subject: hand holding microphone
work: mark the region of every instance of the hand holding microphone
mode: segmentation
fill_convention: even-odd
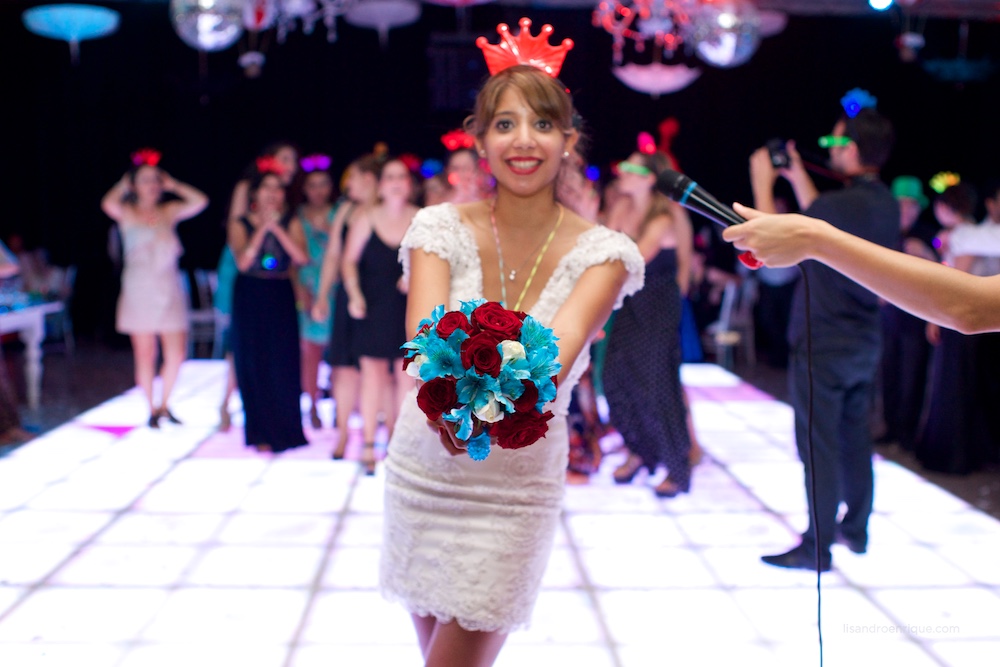
[[[666,169],[658,175],[656,186],[659,191],[682,206],[696,212],[725,227],[742,224],[747,220],[730,207],[721,203],[689,177],[672,170]],[[763,265],[751,252],[747,251],[739,254],[739,260],[750,269],[758,269]]]

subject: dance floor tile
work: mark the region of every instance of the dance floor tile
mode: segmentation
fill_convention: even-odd
[[[661,641],[636,644],[625,644],[618,649],[620,664],[629,667],[665,667],[673,665],[685,665],[710,667],[732,665],[770,667],[776,667],[775,656],[770,649],[757,643],[749,641],[732,641],[726,637],[724,629],[717,629],[718,636],[714,639],[703,639],[699,641],[692,641],[682,636],[675,636],[668,627],[660,630]],[[811,663],[799,663],[796,667]]]
[[[512,634],[507,641],[512,644],[549,645],[585,644],[599,643],[602,638],[601,630],[590,599],[583,591],[562,591],[542,590],[532,614],[530,627],[523,631]]]
[[[58,512],[22,510],[10,513],[0,521],[0,546],[7,545],[76,544],[86,542],[113,520],[115,515],[107,512]],[[8,549],[0,549],[1,554]]]
[[[742,643],[756,641],[758,635],[756,630],[728,592],[705,588],[686,590],[677,589],[666,592],[651,590],[618,590],[598,593],[598,599],[613,641],[623,645],[655,644],[663,649],[676,642],[718,643],[723,636],[727,642]],[[681,660],[678,664],[693,664]]]
[[[141,586],[166,587],[179,583],[185,570],[194,560],[199,552],[193,547],[92,545],[84,548],[59,570],[52,580],[56,585],[107,586]]]
[[[369,645],[303,645],[296,650],[288,667],[330,667],[339,665],[350,666],[348,665],[396,666],[400,667],[421,665],[422,661],[418,646],[414,640],[409,645],[387,644],[378,643]]]
[[[252,546],[219,546],[207,552],[186,577],[186,583],[197,586],[235,586],[251,588],[264,587],[291,588],[305,588],[312,584],[324,551],[317,547],[277,545],[268,547]]]
[[[724,546],[767,545],[776,543],[786,538],[788,531],[784,524],[772,515],[761,512],[751,513],[694,513],[676,517],[677,522],[690,543],[697,546]]]
[[[297,627],[308,604],[309,594],[304,591],[269,589],[232,589],[186,588],[171,592],[154,618],[141,632],[141,637],[148,641],[164,643],[206,643],[210,642],[235,643],[286,643]]]
[[[922,640],[981,639],[996,638],[1000,624],[1000,589],[987,590],[972,588],[915,588],[875,590],[870,593],[875,601],[884,607],[899,625],[903,626],[913,635]]]
[[[21,587],[7,586],[0,585],[0,616],[4,613],[24,595],[26,589]]]
[[[0,665],[22,667],[64,667],[103,666],[118,665],[126,649],[116,645],[99,645],[85,640],[78,643],[10,643],[0,642]]]
[[[157,545],[188,545],[199,544],[209,541],[221,527],[227,515],[221,514],[149,514],[133,512],[119,517],[113,524],[98,536],[97,542],[106,544]]]
[[[410,646],[416,642],[410,615],[401,607],[384,600],[378,593],[357,591],[322,591],[316,595],[302,635],[302,641],[313,644],[386,645],[394,644]]]
[[[824,664],[833,665],[906,665],[906,667],[939,667],[940,663],[932,657],[918,644],[896,637],[856,637],[844,636],[837,638],[830,638],[824,634]],[[802,637],[800,641],[789,643],[779,643],[774,647],[775,659],[774,664],[783,667],[798,667],[819,664],[819,652],[815,635]],[[985,667],[981,661],[978,667]]]
[[[150,644],[133,648],[117,667],[221,667],[230,665],[242,667],[282,667],[288,652],[288,647],[278,644],[273,645],[250,643],[204,643]]]
[[[542,585],[543,590],[552,589],[564,589],[581,588],[584,584],[572,548],[556,546],[551,555],[545,572],[543,576]]]
[[[417,665],[421,662],[409,614],[377,590],[385,475],[363,476],[355,460],[330,461],[336,431],[305,428],[311,445],[279,455],[262,455],[244,446],[240,413],[227,434],[215,431],[226,366],[217,360],[185,363],[173,405],[184,426],[145,427],[147,405],[137,389],[122,395],[0,458],[0,667],[131,667],[240,665],[244,667],[317,667],[329,665]],[[801,468],[794,444],[791,409],[716,366],[701,364],[682,368],[705,458],[693,471],[692,493],[658,500],[651,489],[664,475],[642,472],[628,485],[614,484],[611,473],[626,459],[618,434],[604,436],[602,468],[584,484],[567,486],[563,514],[530,629],[512,634],[496,665],[500,667],[571,664],[577,667],[662,667],[667,664],[796,667],[818,663],[815,573],[767,566],[759,558],[796,545],[807,520]],[[909,667],[980,667],[1000,649],[1000,580],[995,557],[1000,543],[1000,524],[902,466],[875,457],[876,511],[870,522],[869,554],[860,556],[834,544],[834,570],[822,575],[825,656],[827,664],[905,664]],[[350,432],[349,458],[359,453],[360,425],[355,415]],[[329,421],[333,401],[323,400],[319,411]]]
[[[67,588],[48,587],[35,592],[13,610],[0,625],[0,642],[72,643],[77,642],[98,644],[129,641],[136,637],[161,606],[168,595],[164,591],[154,589]]]
[[[1000,640],[995,639],[982,641],[972,640],[954,640],[933,642],[929,646],[932,653],[940,658],[943,664],[953,667],[984,667],[984,660],[989,660],[1000,654]]]
[[[217,537],[218,543],[233,545],[239,544],[274,545],[309,545],[324,546],[330,538],[335,526],[336,520],[328,515],[293,515],[250,513],[240,513],[232,516]]]
[[[579,553],[588,572],[591,583],[599,589],[631,589],[636,590],[711,587],[718,583],[696,552],[686,548],[650,547],[638,548],[618,547],[584,549]]]
[[[723,586],[769,590],[792,588],[816,588],[816,573],[809,571],[777,568],[763,563],[760,559],[763,555],[779,553],[786,549],[786,544],[777,545],[746,547],[718,547],[701,549],[702,559],[706,562],[710,570]],[[845,585],[844,578],[835,570],[821,574],[821,579],[823,588]]]
[[[963,507],[959,511],[951,512],[938,511],[932,512],[897,512],[885,515],[887,520],[912,536],[915,540],[927,545],[958,546],[996,550],[1000,548],[1000,523],[991,517],[971,508]]]
[[[918,545],[884,545],[862,556],[847,552],[838,553],[837,569],[850,581],[856,585],[867,588],[881,587],[932,586],[970,586],[974,583],[968,575],[947,561],[932,549]]]
[[[625,542],[641,548],[679,546],[685,543],[685,538],[673,517],[661,515],[650,516],[627,514],[588,514],[577,513],[567,516],[567,524],[576,546],[584,548],[595,547],[610,547]]]
[[[381,515],[356,514],[352,513],[343,517],[341,526],[337,541],[338,546],[351,547],[377,547],[382,544],[383,534],[383,521]]]
[[[504,648],[494,667],[551,667],[555,665],[571,665],[575,667],[613,667],[615,663],[609,648],[599,645],[580,645],[568,644],[536,646],[519,644],[513,641],[514,635]]]
[[[324,588],[341,589],[364,589],[373,591],[378,588],[379,574],[380,549],[376,547],[350,547],[342,546],[331,553],[329,562],[323,576],[322,584]]]

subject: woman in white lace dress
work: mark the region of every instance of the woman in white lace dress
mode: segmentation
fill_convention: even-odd
[[[559,340],[561,368],[557,398],[548,406],[556,415],[545,438],[518,451],[494,447],[486,461],[472,461],[447,427],[428,423],[411,393],[405,402],[388,448],[381,586],[386,598],[401,601],[412,614],[426,666],[491,666],[509,632],[528,625],[550,552],[563,498],[568,452],[566,416],[571,389],[588,365],[589,343],[621,300],[642,287],[644,263],[634,243],[624,235],[590,223],[554,200],[555,178],[578,138],[572,124],[572,103],[562,84],[535,67],[518,65],[498,72],[486,82],[467,125],[497,181],[496,199],[457,205],[445,203],[418,212],[399,251],[409,283],[407,326],[409,332],[440,303],[453,311],[461,302],[482,297],[529,313],[553,330]]]

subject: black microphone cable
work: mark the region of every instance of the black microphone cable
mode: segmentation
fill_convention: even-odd
[[[822,588],[821,584],[822,566],[820,547],[814,448],[813,441],[813,416],[814,404],[811,323],[811,299],[807,273],[800,263],[799,268],[803,285],[805,305],[806,363],[807,384],[806,417],[806,435],[807,465],[809,478],[810,514],[815,540],[815,564],[817,599],[817,627],[820,667],[824,665],[824,653],[822,623]],[[657,176],[656,188],[673,201],[695,212],[724,227],[740,224],[747,221],[730,207],[723,204],[687,176],[672,170],[665,170]],[[743,264],[753,270],[763,265],[748,251],[738,255]]]

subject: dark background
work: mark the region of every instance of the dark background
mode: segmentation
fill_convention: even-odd
[[[937,80],[918,63],[902,63],[893,42],[900,29],[892,13],[853,18],[792,17],[782,34],[765,39],[749,64],[727,70],[703,66],[703,75],[684,91],[654,99],[625,87],[611,73],[611,38],[591,23],[591,12],[483,5],[468,9],[470,34],[458,36],[455,10],[425,4],[419,23],[390,31],[387,48],[381,50],[375,31],[355,28],[339,20],[339,41],[328,44],[321,24],[312,36],[293,31],[284,45],[270,43],[262,76],[248,80],[235,62],[246,41],[220,53],[200,54],[183,43],[172,30],[166,3],[107,2],[123,15],[116,35],[82,43],[79,65],[71,65],[67,43],[34,36],[23,27],[19,13],[37,2],[0,2],[1,86],[6,142],[0,169],[6,206],[0,218],[0,236],[21,233],[28,247],[46,246],[54,263],[78,266],[77,298],[73,305],[76,330],[84,335],[111,329],[115,283],[106,249],[109,221],[99,210],[99,199],[127,168],[130,151],[149,145],[164,151],[162,166],[173,175],[206,191],[213,201],[205,213],[181,225],[185,267],[214,267],[224,240],[221,223],[233,184],[262,146],[279,138],[294,141],[304,151],[332,154],[335,173],[381,140],[394,152],[445,158],[440,136],[460,124],[486,71],[473,39],[481,34],[496,42],[495,25],[502,20],[514,26],[521,15],[556,26],[553,41],[576,40],[561,74],[592,134],[591,162],[603,168],[632,151],[638,131],[655,132],[659,121],[675,115],[682,128],[673,148],[684,170],[724,200],[748,200],[747,159],[752,150],[774,135],[797,140],[804,151],[821,158],[815,138],[829,132],[840,111],[839,99],[851,87],[869,89],[897,128],[898,144],[884,177],[910,172],[925,180],[940,170],[956,171],[973,184],[1000,173],[1000,73],[982,82],[955,83]],[[923,58],[956,58],[959,46],[957,20],[928,20]],[[968,57],[1000,59],[1000,23],[971,24]]]

